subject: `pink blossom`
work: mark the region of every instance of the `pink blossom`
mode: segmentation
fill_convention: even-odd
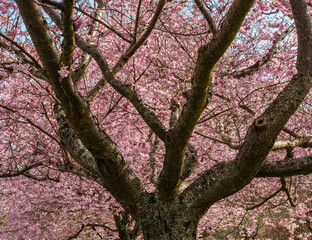
[[[65,66],[60,68],[62,69],[57,72],[59,73],[61,78],[63,78],[67,77],[70,72],[66,69],[68,69],[68,66]]]

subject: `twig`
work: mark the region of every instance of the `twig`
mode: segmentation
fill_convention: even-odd
[[[235,71],[229,74],[236,78],[241,78],[250,75],[255,72],[257,71],[264,65],[272,59],[277,50],[278,46],[283,39],[290,33],[295,29],[295,25],[293,23],[292,25],[279,35],[275,41],[274,41],[272,46],[269,51],[262,59],[258,61],[254,64],[244,69],[239,71]],[[197,1],[199,0],[195,0]]]
[[[274,197],[280,192],[283,190],[283,187],[282,187],[279,189],[271,195],[266,198],[261,202],[251,207],[246,208],[247,211],[252,210],[259,207],[264,204],[269,200]]]
[[[294,202],[292,198],[288,187],[285,180],[285,177],[282,177],[280,178],[282,186],[282,190],[286,193],[288,199],[292,207],[296,207],[296,203]]]
[[[7,173],[0,174],[0,178],[12,177],[16,177],[17,176],[22,175],[26,172],[33,168],[40,166],[41,166],[44,164],[40,162],[41,163],[37,163],[30,165],[29,165],[20,170],[13,172],[10,171]]]
[[[194,0],[197,6],[200,10],[207,22],[211,30],[214,35],[217,33],[217,29],[215,24],[210,14],[209,13],[205,8],[200,0]]]
[[[0,107],[1,107],[5,109],[14,113],[16,113],[27,121],[28,122],[23,122],[19,121],[19,122],[24,123],[28,123],[39,130],[40,131],[42,132],[58,143],[60,145],[61,145],[60,141],[55,137],[49,133],[41,127],[33,122],[33,121],[28,118],[19,112],[8,107],[1,104],[0,103]]]
[[[123,34],[119,32],[112,27],[97,18],[93,17],[93,16],[86,12],[82,9],[78,7],[75,7],[75,9],[87,16],[93,20],[101,24],[108,29],[114,33],[123,40],[129,43],[133,43],[131,41],[122,35]]]

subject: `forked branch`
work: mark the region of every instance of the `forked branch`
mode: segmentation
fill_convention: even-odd
[[[168,135],[169,138],[166,144],[166,154],[163,169],[160,175],[159,182],[159,191],[165,201],[170,201],[176,197],[179,187],[179,181],[182,173],[183,159],[186,145],[196,125],[201,114],[207,105],[206,98],[212,78],[212,72],[214,67],[217,62],[223,55],[234,39],[242,24],[244,19],[252,5],[254,1],[252,0],[247,1],[241,0],[236,0],[232,4],[220,29],[213,37],[210,43],[199,48],[195,71],[192,80],[192,87],[187,102],[184,106],[178,120]]]
[[[218,163],[208,170],[199,175],[193,183],[182,193],[181,198],[186,200],[190,198],[194,199],[194,207],[204,209],[217,201],[238,191],[248,184],[255,177],[272,176],[287,176],[303,174],[308,174],[312,172],[312,166],[311,155],[300,159],[290,159],[274,162],[264,162],[268,154],[274,145],[277,137],[284,126],[300,105],[309,92],[312,86],[312,52],[306,49],[312,49],[312,28],[311,17],[307,8],[307,4],[305,0],[290,0],[297,31],[299,44],[298,51],[297,66],[298,74],[294,75],[288,84],[278,95],[261,116],[257,118],[249,128],[243,143],[234,161]]]

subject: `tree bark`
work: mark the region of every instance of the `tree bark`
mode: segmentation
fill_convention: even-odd
[[[175,213],[168,214],[168,211],[158,211],[160,212],[155,211],[149,218],[144,219],[141,221],[143,226],[142,228],[144,240],[196,240],[196,235],[198,222],[196,220],[195,222],[182,218],[175,219]]]
[[[196,238],[196,226],[194,227],[187,227],[189,228],[183,230],[183,227],[176,225],[178,226],[172,226],[168,227],[167,222],[165,220],[157,222],[160,225],[152,226],[153,227],[147,229],[143,229],[143,232],[144,240],[178,240],[176,239],[183,240],[195,240]]]
[[[202,215],[197,213],[191,208],[189,203],[177,200],[171,203],[164,202],[158,194],[151,194],[152,196],[149,202],[149,210],[146,215],[142,218],[138,220],[139,225],[143,233],[144,240],[196,240],[197,226],[199,221]]]

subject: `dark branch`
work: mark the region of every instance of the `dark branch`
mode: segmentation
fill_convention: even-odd
[[[187,144],[187,148],[188,152],[186,154],[182,170],[181,179],[181,181],[183,181],[190,176],[195,169],[197,165],[198,161],[198,157],[197,152],[193,146],[189,143]]]
[[[25,62],[30,64],[37,68],[37,69],[41,69],[42,68],[35,58],[29,53],[21,46],[17,43],[8,37],[1,33],[0,32],[0,36],[9,42],[13,45],[12,48],[14,52],[18,55],[20,55]],[[4,46],[7,48],[9,48],[9,46],[7,46],[6,43]],[[5,44],[4,43],[1,42],[1,44]]]
[[[32,164],[27,166],[20,170],[14,171],[9,171],[6,173],[4,173],[0,174],[0,178],[15,177],[25,174],[26,172],[36,167],[41,166],[44,164],[42,163],[34,163],[36,164]]]
[[[286,193],[288,199],[292,207],[296,207],[296,203],[293,200],[291,196],[290,191],[285,180],[285,177],[281,177],[282,190]]]
[[[85,228],[89,227],[93,228],[96,227],[100,227],[106,229],[104,230],[108,230],[112,232],[117,232],[117,230],[115,229],[113,229],[103,224],[93,224],[90,223],[86,224],[82,224],[80,229],[75,233],[66,239],[68,240],[72,240],[76,239]]]
[[[45,130],[40,126],[35,123],[30,119],[25,116],[18,111],[15,110],[7,106],[5,106],[1,104],[0,103],[0,107],[5,109],[13,113],[16,113],[21,117],[27,121],[25,122],[18,121],[22,123],[27,123],[34,127],[43,133],[48,136],[52,139],[57,143],[60,145],[61,145],[60,141],[54,136],[50,134],[50,133]]]
[[[304,175],[311,174],[312,172],[312,155],[308,156],[307,156],[300,158],[293,158],[271,162],[272,161],[268,161],[264,162],[256,176],[257,177],[285,177],[299,175]]]
[[[207,22],[211,30],[214,35],[217,33],[217,29],[213,20],[210,14],[209,13],[205,8],[200,0],[194,0],[197,6],[200,10]]]
[[[73,52],[75,48],[75,34],[72,16],[74,7],[74,0],[64,0],[63,3],[64,7],[62,16],[63,30],[63,35],[64,39],[62,44],[62,48],[61,65],[64,66],[68,66],[69,71],[72,63],[72,58]]]
[[[30,179],[37,181],[46,181],[48,180],[56,182],[60,182],[60,178],[58,177],[54,178],[56,177],[52,177],[47,174],[48,175],[42,176],[37,176],[27,173],[23,173],[22,175]]]
[[[261,206],[271,199],[272,198],[274,197],[284,189],[282,187],[276,191],[272,194],[264,199],[259,203],[253,206],[245,208],[247,209],[245,210],[249,210],[247,211],[255,209]]]

